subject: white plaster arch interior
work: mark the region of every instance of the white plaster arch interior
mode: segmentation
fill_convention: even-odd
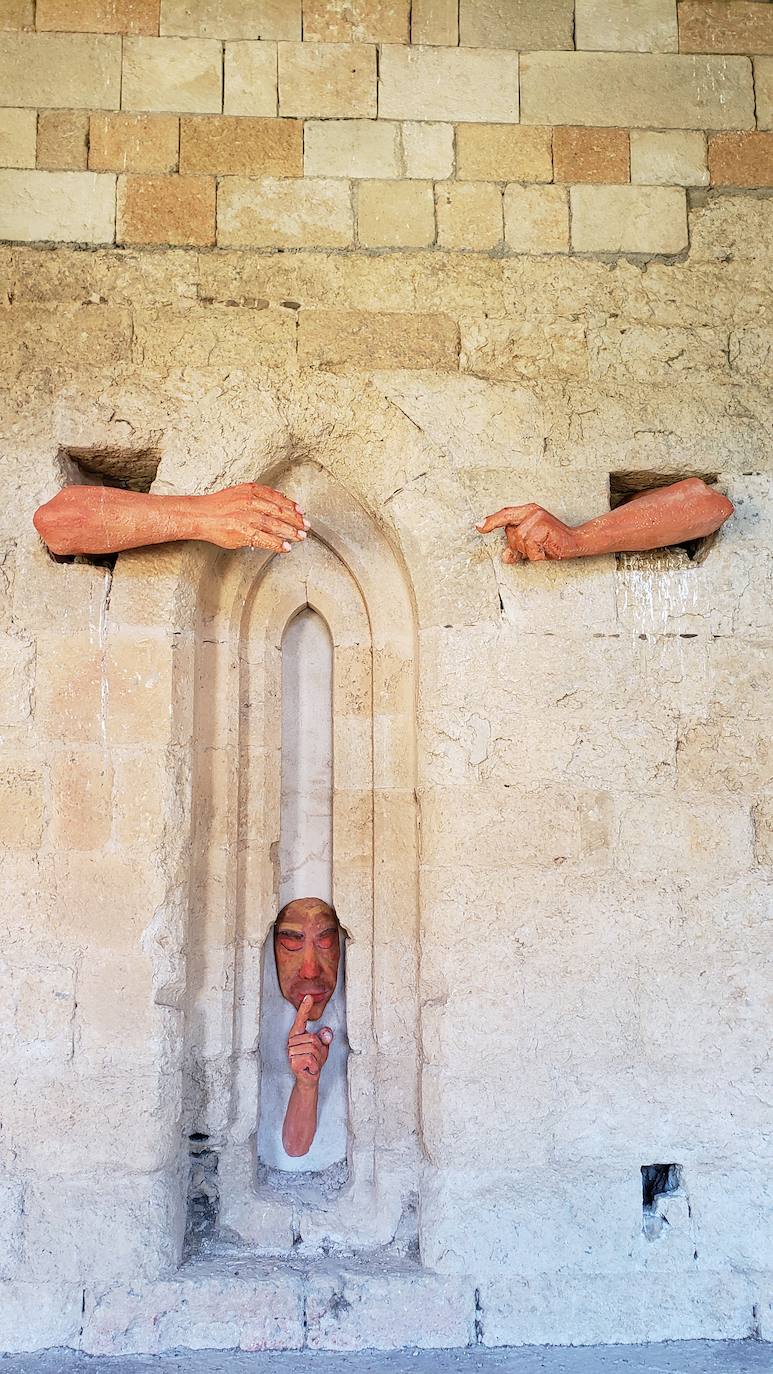
[[[390,1243],[415,1198],[420,1160],[417,974],[417,871],[415,793],[415,619],[407,581],[387,540],[365,508],[318,465],[306,460],[273,480],[314,514],[308,541],[282,558],[248,550],[227,554],[196,545],[199,593],[195,645],[190,885],[185,1007],[184,1112],[186,1134],[206,1135],[219,1157],[220,1235],[267,1253],[370,1249]],[[261,1175],[255,1148],[260,1065],[258,1042],[262,950],[278,907],[278,863],[281,778],[281,645],[286,626],[306,606],[323,618],[333,642],[333,899],[348,937],[346,960],[349,1142],[347,1178],[339,1189],[314,1189],[313,1179],[280,1188]]]

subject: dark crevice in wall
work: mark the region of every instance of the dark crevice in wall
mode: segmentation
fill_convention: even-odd
[[[108,446],[96,447],[70,447],[59,449],[58,460],[63,486],[85,485],[109,487],[141,493],[148,493],[156,475],[160,460],[160,451],[153,447],[130,449]],[[55,554],[48,552],[55,562],[84,564],[113,570],[118,554],[90,555],[69,555]]]
[[[703,538],[692,540],[662,548],[632,553],[615,554],[617,569],[671,569],[701,564],[707,557],[716,539],[716,533]],[[689,477],[698,477],[708,485],[716,485],[719,476],[715,473],[667,473],[630,470],[609,473],[609,503],[612,510],[639,494],[682,481]]]

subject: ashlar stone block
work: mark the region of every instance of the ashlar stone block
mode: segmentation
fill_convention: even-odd
[[[353,242],[353,216],[348,182],[324,178],[306,178],[295,180],[267,178],[255,180],[235,177],[224,179],[219,190],[217,213],[218,246],[327,247],[347,247]]]
[[[301,0],[161,0],[160,34],[232,40],[299,40],[301,36]]]
[[[398,179],[400,175],[399,125],[388,121],[346,119],[346,120],[306,121],[304,129],[304,171],[308,176]]]
[[[457,175],[462,180],[483,181],[549,182],[553,179],[551,147],[553,131],[549,128],[530,128],[509,124],[460,124],[457,130]]]
[[[0,109],[0,168],[34,168],[36,159],[36,142],[37,116],[35,110],[21,109]]]
[[[400,181],[365,181],[360,186],[357,201],[357,233],[360,244],[367,247],[423,247],[431,245],[435,238],[435,214],[433,192],[431,183],[415,180]]]
[[[215,242],[215,179],[207,176],[147,176],[128,174],[119,177],[117,209],[117,239],[123,243],[155,243],[192,246],[205,246]]]
[[[518,50],[536,49],[541,50],[573,48],[573,23],[574,17],[572,0],[460,0],[459,9],[460,39],[461,45],[501,47]]]
[[[118,109],[121,87],[121,38],[117,36],[9,32],[0,34],[0,105],[14,107]]]
[[[446,123],[405,121],[402,125],[402,144],[405,176],[442,181],[454,174],[454,130],[452,125]]]
[[[681,52],[773,54],[773,12],[769,5],[753,0],[681,0],[679,7],[679,44]]]
[[[89,139],[89,165],[92,170],[100,171],[159,173],[177,170],[179,149],[179,120],[174,116],[119,113],[91,116]]]
[[[220,113],[222,104],[222,46],[217,40],[170,37],[157,38],[128,38],[124,40],[121,106],[124,110],[191,113]]]
[[[751,62],[744,57],[692,56],[673,54],[539,52],[524,54],[521,60],[521,116],[523,123],[695,129],[745,129],[755,125]]]
[[[687,247],[688,237],[685,191],[677,187],[610,186],[579,186],[570,188],[572,218],[571,237],[573,250],[581,252],[618,252],[664,254],[677,254]]]
[[[709,173],[711,185],[750,188],[773,186],[773,132],[757,132],[755,133],[722,134],[709,137],[708,155]]]
[[[757,118],[758,128],[767,130],[773,129],[773,57],[761,57],[754,60],[754,72]]]
[[[706,139],[703,133],[695,131],[674,131],[632,130],[630,137],[631,182],[636,184],[698,186],[708,185],[709,177],[706,160]]]
[[[433,45],[456,46],[458,42],[459,25],[458,20],[458,0],[412,0],[411,11],[411,43],[418,45]]]
[[[38,118],[37,165],[42,168],[56,170],[84,170],[87,165],[87,149],[89,117],[86,111],[40,111]]]
[[[446,315],[324,310],[303,310],[299,322],[299,356],[301,361],[329,368],[347,367],[390,368],[427,368],[439,371],[456,371],[458,366],[458,329],[456,323]]]
[[[451,182],[436,186],[438,241],[441,247],[464,249],[490,250],[501,243],[503,235],[502,191],[499,186],[488,183],[457,183]]]
[[[42,1283],[22,1281],[0,1283],[0,1347],[4,1352],[15,1353],[51,1348],[73,1346],[77,1341],[81,1324],[83,1287],[81,1283],[64,1282]]]
[[[159,31],[159,0],[37,0],[35,22],[38,31],[79,32],[157,35]]]
[[[621,51],[637,51],[674,52],[678,51],[676,0],[575,0],[575,44],[577,49]]]
[[[0,237],[7,240],[72,242],[79,243],[111,243],[115,235],[115,177],[88,171],[72,172],[7,170],[0,172]]]
[[[368,44],[336,44],[282,43],[279,48],[279,110],[282,115],[328,118],[374,117],[376,113],[376,47]]]
[[[261,176],[294,177],[301,176],[303,171],[303,129],[300,121],[228,116],[213,117],[182,117],[180,131],[180,169],[182,173],[207,174],[215,176]]]
[[[521,185],[511,184],[506,187],[504,196],[505,238],[508,246],[512,251],[522,253],[542,253],[567,252],[569,248],[569,203],[563,187]]]
[[[452,1284],[443,1278],[428,1274],[386,1274],[363,1277],[344,1273],[311,1277],[308,1285],[306,1303],[308,1347],[314,1350],[398,1349],[407,1345],[423,1348],[451,1348],[468,1346],[474,1330],[474,1294],[469,1284],[462,1281]]]
[[[555,181],[569,183],[591,183],[606,184],[627,183],[629,179],[629,135],[627,130],[613,127],[596,128],[559,126],[553,132],[553,160]]]
[[[303,40],[330,43],[384,42],[405,43],[409,42],[409,22],[410,0],[348,0],[343,4],[338,0],[303,0]]]
[[[379,70],[379,117],[415,120],[506,122],[518,123],[518,54],[490,49],[464,49],[383,45]]]
[[[0,31],[7,30],[34,28],[34,0],[6,0],[0,12]]]

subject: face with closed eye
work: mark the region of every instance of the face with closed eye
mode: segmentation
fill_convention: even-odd
[[[278,980],[283,997],[297,1009],[305,996],[312,996],[314,1000],[307,1019],[314,1022],[321,1017],[335,989],[340,955],[340,928],[334,909],[320,898],[308,897],[293,900],[284,907],[277,918],[274,929],[274,949]]]

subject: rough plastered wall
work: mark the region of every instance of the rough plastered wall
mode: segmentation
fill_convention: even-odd
[[[773,4],[659,0],[412,0],[3,0],[0,16],[0,269],[2,541],[0,1083],[0,1349],[69,1345],[96,1352],[210,1346],[335,1348],[771,1336],[770,882],[773,854],[770,741],[772,240]],[[184,493],[267,476],[291,490],[314,471],[341,497],[323,516],[361,588],[369,625],[389,624],[389,576],[404,596],[401,683],[418,674],[394,750],[387,696],[371,757],[403,825],[379,830],[373,870],[392,899],[375,925],[373,969],[352,951],[348,1000],[360,1019],[350,1058],[357,1124],[357,1204],[332,1233],[300,1227],[276,1247],[218,1244],[183,1264],[191,1090],[187,1057],[196,827],[217,805],[195,788],[200,590],[180,550],[125,555],[111,568],[51,561],[30,525],[33,508],[77,475],[76,461]],[[701,562],[618,567],[614,558],[506,569],[472,522],[503,503],[536,499],[572,522],[607,508],[610,473],[716,475],[737,509]],[[224,1007],[224,976],[198,1009]],[[207,590],[230,576],[226,557]]]

